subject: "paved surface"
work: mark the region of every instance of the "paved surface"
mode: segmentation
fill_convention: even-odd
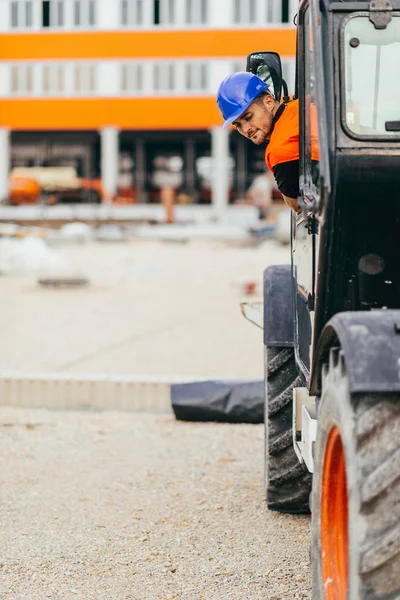
[[[139,241],[118,244],[108,243],[92,243],[81,246],[65,246],[61,249],[75,267],[76,272],[87,276],[92,284],[87,288],[68,290],[43,289],[38,286],[34,275],[12,275],[0,278],[0,328],[3,336],[0,351],[0,364],[3,371],[47,371],[120,373],[180,376],[243,377],[258,378],[263,376],[262,332],[241,316],[239,303],[243,294],[242,285],[247,281],[257,281],[261,287],[263,269],[269,264],[288,262],[288,248],[269,243],[260,248],[239,248],[220,242],[195,242],[184,244]]]

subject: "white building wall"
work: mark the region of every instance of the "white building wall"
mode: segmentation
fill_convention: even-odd
[[[11,26],[11,13],[10,4],[8,1],[0,0],[0,32],[4,32],[9,30]]]
[[[292,24],[293,24],[293,20],[295,16],[298,12],[299,6],[299,0],[289,0],[289,23]]]
[[[121,4],[120,0],[97,0],[97,29],[104,30],[111,30],[120,28],[121,20]]]
[[[220,84],[225,77],[232,73],[232,65],[235,59],[228,60],[217,60],[211,61],[210,68],[210,88],[209,90],[211,94],[216,94]]]
[[[0,97],[8,97],[11,92],[11,71],[8,65],[0,62]]]
[[[121,88],[121,80],[120,76],[121,70],[120,65],[114,61],[100,61],[97,66],[97,95],[102,96],[118,96]]]
[[[233,21],[233,0],[210,0],[208,8],[209,10],[209,23],[210,27],[223,28],[229,26]]]

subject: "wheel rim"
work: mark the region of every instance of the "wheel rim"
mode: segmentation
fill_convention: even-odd
[[[322,483],[321,508],[321,542],[322,568],[325,600],[346,600],[347,596],[348,572],[348,504],[345,457],[341,436],[338,427],[333,427],[329,435],[325,453]]]

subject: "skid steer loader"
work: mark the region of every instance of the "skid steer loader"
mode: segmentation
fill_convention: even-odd
[[[299,100],[300,122],[300,214],[292,214],[291,265],[269,267],[264,274],[264,331],[266,387],[265,426],[265,488],[269,509],[291,513],[312,512],[312,559],[313,595],[314,600],[395,600],[400,598],[400,0],[347,1],[307,0],[300,3],[297,20],[296,96]],[[248,56],[247,69],[271,84],[277,99],[288,101],[279,55],[272,52],[255,52]],[[312,138],[318,136],[319,162],[311,159]]]

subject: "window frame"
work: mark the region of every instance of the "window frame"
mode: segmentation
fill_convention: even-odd
[[[9,17],[10,29],[11,31],[18,30],[30,30],[35,28],[35,4],[34,0],[12,0],[9,3]],[[30,6],[30,22],[28,25],[28,6]],[[16,24],[13,24],[14,20],[14,15],[16,18]]]
[[[29,62],[19,63],[13,62],[15,63],[11,63],[10,76],[10,97],[33,96],[35,87],[35,81],[34,64]],[[17,88],[13,89],[14,74],[16,76]],[[30,83],[30,88],[29,90],[27,83],[29,79]]]
[[[83,62],[75,62],[73,66],[72,83],[72,94],[79,97],[92,96],[97,95],[98,84],[97,77],[97,65],[93,62],[81,61]],[[85,81],[91,82],[89,86],[83,87],[80,85],[80,90],[76,84],[78,80],[77,77],[79,73],[80,82]]]
[[[373,134],[357,134],[348,127],[346,120],[346,65],[345,42],[345,29],[348,22],[356,18],[365,18],[369,19],[369,12],[360,12],[353,15],[346,15],[343,19],[340,25],[339,35],[340,41],[339,53],[340,61],[340,103],[341,107],[340,112],[340,123],[343,131],[348,138],[361,142],[366,141],[371,142],[375,142],[379,141],[384,142],[398,142],[400,138],[400,133],[387,135],[383,134],[371,135]],[[392,19],[397,18],[400,22],[400,16],[393,15]]]
[[[75,30],[75,29],[82,30],[88,29],[90,30],[97,27],[98,13],[98,5],[97,0],[73,0],[72,7],[72,29]],[[91,10],[91,6],[93,6],[94,23],[90,23]],[[79,17],[80,23],[76,23],[77,9],[79,10]]]

